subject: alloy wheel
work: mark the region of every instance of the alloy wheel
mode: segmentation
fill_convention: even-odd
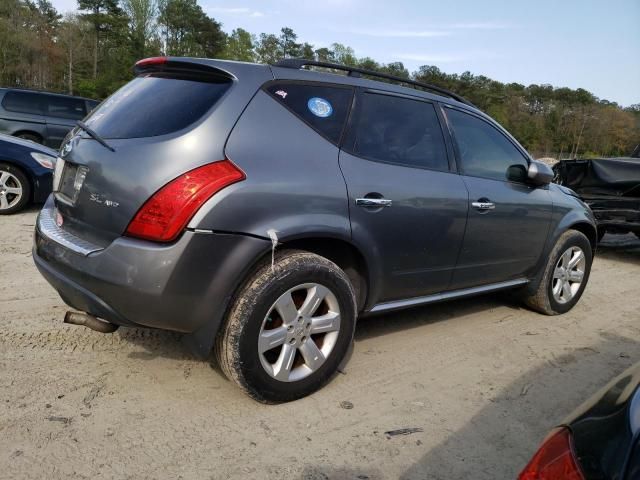
[[[269,310],[261,326],[258,342],[258,351],[263,368],[274,379],[285,382],[291,382],[301,380],[319,369],[330,355],[337,341],[340,329],[340,308],[335,295],[326,287],[317,283],[305,283],[290,289],[281,295]]]
[[[23,186],[16,176],[6,171],[0,171],[0,210],[6,210],[18,204],[22,198],[23,194]]]
[[[564,304],[572,300],[579,290],[583,281],[586,267],[586,258],[584,253],[581,248],[574,246],[566,250],[559,259],[555,267],[552,282],[552,293],[555,300],[560,304]]]

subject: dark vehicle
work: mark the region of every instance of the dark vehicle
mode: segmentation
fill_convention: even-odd
[[[537,162],[500,126],[453,92],[401,79],[409,88],[357,76],[400,79],[338,65],[292,60],[273,66],[211,60],[162,57],[140,61],[135,68],[136,78],[100,105],[63,145],[54,181],[54,192],[39,216],[33,256],[41,272],[70,306],[87,314],[68,314],[66,320],[109,332],[118,325],[154,327],[188,333],[185,340],[206,356],[215,340],[215,351],[224,372],[257,400],[272,402],[291,400],[309,394],[327,382],[344,359],[352,341],[356,317],[508,288],[520,288],[528,304],[547,315],[566,312],[576,304],[587,284],[596,240],[595,223],[590,208],[560,186],[550,185],[552,170]],[[305,65],[347,71],[348,75],[306,70]]]
[[[0,133],[15,136],[54,148],[58,148],[66,135],[75,125],[77,121],[82,119],[98,105],[97,101],[83,98],[59,94],[17,89],[8,89],[0,88]]]
[[[640,478],[640,388],[640,365],[635,365],[612,381],[573,413],[558,427],[549,434],[524,470],[520,473],[519,480],[636,480]]]
[[[590,206],[597,220],[599,240],[606,232],[613,233],[624,233],[634,232],[640,239],[640,158],[627,158],[590,159],[578,160],[563,160],[554,165],[555,181],[572,189]]]
[[[32,202],[42,204],[50,194],[52,189],[52,175],[56,160],[57,152],[41,145],[28,141],[0,134],[0,215],[16,213]]]

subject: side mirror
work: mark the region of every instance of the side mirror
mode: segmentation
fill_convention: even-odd
[[[527,178],[528,182],[532,184],[537,186],[541,186],[548,185],[553,180],[554,176],[554,172],[549,166],[542,162],[532,161],[529,165],[527,173]]]

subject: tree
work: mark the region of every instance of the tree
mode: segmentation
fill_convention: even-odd
[[[155,42],[156,25],[155,21],[156,19],[158,6],[156,0],[122,0],[122,7],[129,20],[129,24],[131,44],[131,50],[134,58],[145,58]]]
[[[275,63],[280,60],[282,55],[280,42],[277,36],[270,34],[261,33],[256,48],[257,60],[262,63],[269,64]]]
[[[159,11],[158,22],[162,31],[162,36],[164,43],[163,50],[167,55],[184,56],[218,57],[223,53],[226,45],[226,37],[219,23],[207,16],[195,0],[162,0],[159,5]]]
[[[286,58],[299,57],[300,53],[301,45],[296,43],[297,35],[291,28],[287,27],[283,27],[281,30],[281,34],[279,40],[280,45],[282,53],[281,54],[281,58]]]
[[[113,29],[121,20],[122,12],[118,5],[118,0],[78,0],[79,10],[90,12],[83,14],[83,17],[93,25],[94,33],[94,50],[93,73],[93,78],[96,79],[98,74],[98,61],[100,45],[100,38],[103,33]]]
[[[237,28],[232,31],[231,35],[228,36],[224,56],[226,58],[240,61],[253,62],[256,60],[255,43],[255,38],[247,31],[241,28]]]

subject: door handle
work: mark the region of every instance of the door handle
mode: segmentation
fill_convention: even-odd
[[[472,202],[472,207],[482,211],[492,210],[495,209],[495,204],[491,202],[482,201],[478,201],[476,202]]]
[[[357,206],[368,207],[388,207],[392,206],[392,200],[388,199],[380,198],[356,198],[355,202]]]

